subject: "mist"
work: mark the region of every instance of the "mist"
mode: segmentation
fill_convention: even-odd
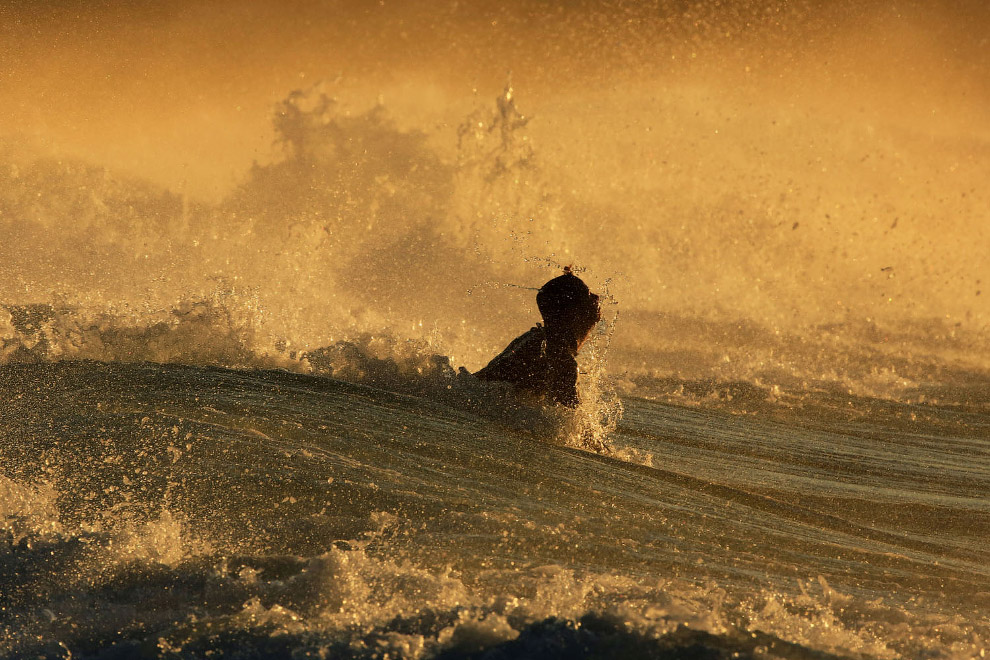
[[[274,344],[308,350],[360,331],[428,340],[472,369],[538,318],[531,289],[571,264],[598,290],[607,289],[615,322],[613,370],[732,378],[842,378],[858,369],[918,381],[949,366],[986,370],[990,228],[990,88],[987,84],[989,12],[979,3],[622,3],[209,3],[91,5],[9,3],[3,11],[0,147],[0,301],[110,307],[151,318],[195,298],[225,292]]]

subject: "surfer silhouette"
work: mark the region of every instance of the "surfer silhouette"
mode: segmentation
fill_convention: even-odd
[[[486,366],[474,374],[478,379],[509,382],[522,389],[566,406],[575,407],[579,402],[576,386],[578,371],[576,357],[579,349],[601,317],[599,299],[580,278],[573,274],[569,266],[564,268],[564,274],[549,281],[538,290],[536,301],[544,323],[539,324],[515,339]]]

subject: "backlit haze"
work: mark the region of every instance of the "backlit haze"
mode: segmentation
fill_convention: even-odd
[[[364,331],[426,341],[474,369],[538,318],[532,291],[568,263],[613,297],[611,373],[754,380],[825,380],[884,395],[956,372],[983,379],[990,362],[990,192],[990,5],[980,2],[274,2],[1,3],[0,15],[0,301],[106,309],[148,319],[222,290],[228,308],[250,317],[260,346],[305,350]]]

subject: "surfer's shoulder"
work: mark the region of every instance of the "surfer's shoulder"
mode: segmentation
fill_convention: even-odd
[[[485,367],[474,374],[478,378],[489,380],[503,380],[530,387],[534,387],[541,374],[545,369],[545,332],[542,325],[538,324],[533,328],[513,339],[505,349],[491,360]]]

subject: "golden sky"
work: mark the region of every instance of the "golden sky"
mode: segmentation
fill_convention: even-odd
[[[174,0],[170,2],[0,2],[0,135],[19,134],[54,152],[83,156],[206,198],[217,198],[256,159],[265,160],[271,144],[270,118],[274,104],[293,90],[326,79],[341,98],[359,108],[381,97],[394,114],[429,128],[455,122],[480,101],[498,94],[510,74],[522,106],[546,121],[533,129],[553,135],[553,121],[573,122],[558,109],[577,104],[599,111],[595,121],[625,126],[630,94],[661,91],[671,84],[709,86],[750,94],[757,100],[776,96],[781,104],[818,105],[835,112],[866,111],[925,130],[988,131],[990,10],[979,1],[945,3],[950,10],[925,2],[873,3],[730,2],[722,4],[678,2],[464,2],[414,1],[284,2],[245,0],[206,3]]]

